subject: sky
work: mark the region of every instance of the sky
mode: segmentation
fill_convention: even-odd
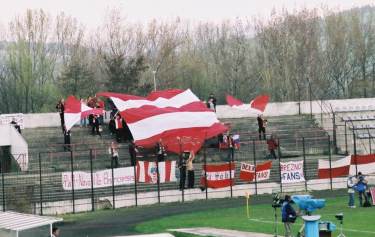
[[[134,22],[146,23],[153,19],[159,19],[165,21],[172,19],[178,16],[185,20],[193,21],[206,21],[219,22],[224,19],[229,19],[251,17],[256,17],[267,18],[274,7],[277,11],[285,7],[290,10],[299,9],[303,7],[312,8],[324,5],[337,10],[344,10],[371,4],[375,7],[375,0],[0,0],[0,23],[3,27],[17,15],[23,14],[28,8],[33,9],[37,9],[41,8],[54,16],[63,11],[68,15],[75,17],[83,24],[90,29],[94,29],[102,24],[107,13],[113,8],[120,9],[127,20]]]

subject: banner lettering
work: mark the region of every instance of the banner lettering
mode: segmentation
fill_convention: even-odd
[[[126,167],[124,168],[118,168],[114,169],[114,185],[116,186],[121,185],[125,185],[134,184],[134,167]],[[112,171],[113,170],[109,169],[98,171],[93,173],[93,178],[94,188],[99,188],[108,187],[112,186]],[[91,189],[91,174],[87,172],[79,171],[74,171],[74,190]],[[71,172],[62,172],[62,185],[64,190],[72,190],[72,181]]]
[[[303,170],[303,161],[291,161],[289,162],[280,162],[281,176],[281,182],[284,183],[296,183],[305,181]]]

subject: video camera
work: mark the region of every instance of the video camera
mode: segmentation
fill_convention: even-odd
[[[297,204],[300,209],[300,210],[304,210],[309,216],[315,210],[323,208],[325,205],[325,200],[323,199],[313,199],[312,196],[308,195],[293,195],[292,198],[293,202]]]
[[[342,221],[344,216],[343,213],[339,213],[335,215],[335,218],[340,221]]]
[[[272,206],[273,208],[277,208],[281,207],[284,200],[280,198],[279,194],[277,193],[276,192],[273,196],[272,202]]]

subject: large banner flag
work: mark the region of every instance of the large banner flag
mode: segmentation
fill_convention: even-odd
[[[113,169],[114,175],[114,180],[113,182],[115,186],[122,185],[129,185],[134,183],[134,167],[127,167],[125,168],[117,168]],[[107,169],[105,170],[97,171],[93,173],[92,177],[93,183],[93,188],[101,188],[108,187],[112,186],[112,169]],[[74,178],[74,190],[91,189],[92,185],[91,184],[91,172],[75,171],[73,172]],[[64,190],[72,190],[73,185],[72,184],[72,172],[62,172],[62,185]]]
[[[143,161],[138,161],[137,164],[137,180],[138,182],[149,183],[157,183],[157,163],[155,162]],[[159,172],[159,182],[162,183],[169,182],[173,182],[177,180],[175,170],[176,172],[176,161],[167,161],[163,162],[159,162],[158,164]]]
[[[234,108],[244,110],[248,110],[253,112],[257,114],[262,113],[263,113],[269,101],[269,96],[267,95],[262,95],[258,96],[253,100],[250,103],[250,105],[244,104],[241,100],[237,99],[230,95],[226,95],[226,100],[228,105]]]
[[[319,159],[318,164],[318,177],[321,179],[326,179],[331,177],[334,178],[342,176],[348,176],[349,174],[350,167],[351,161],[351,156],[348,156],[343,158],[336,161],[332,161],[331,163],[327,160],[323,160]]]
[[[303,173],[304,169],[303,161],[292,161],[288,162],[280,162],[280,167],[281,183],[294,183],[303,182],[305,181],[304,172]]]
[[[235,177],[235,163],[229,163],[225,164],[212,164],[204,166],[203,167],[202,176],[200,180],[202,186],[206,186],[205,173],[207,176],[207,187],[212,188],[220,188],[227,187],[231,185],[234,185]]]
[[[84,104],[73,96],[69,96],[66,100],[64,106],[64,118],[66,130],[70,130],[76,123],[80,121],[80,119],[88,117],[91,114],[103,115],[103,109],[101,108],[91,108]]]
[[[172,137],[165,137],[162,141],[165,146],[165,149],[172,152],[179,154],[184,152],[188,152],[193,151],[195,153],[201,148],[204,143],[205,139],[205,134],[199,133],[195,134],[197,135],[192,136]]]
[[[349,175],[356,175],[356,171],[359,172],[361,172],[363,174],[375,174],[375,154],[371,154],[367,155],[356,155],[358,156],[352,155],[351,160],[351,164],[349,173],[351,174]]]
[[[255,180],[255,170],[256,170],[256,181],[261,181],[268,180],[270,177],[270,173],[272,166],[272,161],[269,161],[264,163],[256,165],[256,169],[255,168],[254,165],[247,163],[242,162],[241,164],[240,177],[241,180],[250,182]]]
[[[203,140],[216,136],[226,131],[227,127],[220,123],[214,111],[210,110],[190,89],[184,90],[172,89],[174,90],[156,91],[146,97],[142,97],[124,94],[105,92],[96,94],[99,96],[104,96],[110,98],[114,103],[121,115],[125,120],[134,138],[136,145],[146,147],[153,147],[161,138],[165,146],[168,151],[179,153],[190,148],[194,148],[194,150],[198,150]],[[194,145],[186,148],[187,143],[175,142],[178,138],[182,141],[188,138],[194,141]],[[167,141],[174,141],[169,145]]]

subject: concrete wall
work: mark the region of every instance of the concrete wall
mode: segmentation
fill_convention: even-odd
[[[0,125],[0,135],[1,133],[0,140],[0,146],[9,146],[11,142],[10,127],[9,125]]]
[[[9,125],[0,125],[0,146],[11,146],[11,153],[19,165],[22,171],[26,171],[28,168],[28,145],[26,141],[24,139],[13,126]]]
[[[48,215],[55,215],[59,214],[72,213],[72,200],[64,200],[66,201],[46,202],[43,203],[43,214]],[[178,190],[168,190],[160,192],[161,199],[161,203],[182,202],[182,193]],[[330,179],[315,179],[307,181],[307,191],[320,190],[330,190]],[[139,206],[145,205],[158,204],[158,197],[157,192],[143,192],[137,194]],[[117,195],[115,198],[115,202],[116,208],[135,206],[135,196],[133,192],[129,194]],[[244,197],[248,191],[251,195],[255,195],[255,184],[233,185],[233,197]],[[269,183],[258,183],[257,186],[258,194],[268,194],[280,192],[280,183],[271,182]],[[204,200],[206,197],[205,191],[196,188],[194,189],[186,189],[184,195],[184,201]],[[230,197],[230,187],[218,189],[208,189],[208,199],[222,198],[226,198]],[[79,199],[75,200],[75,212],[84,212],[91,211],[91,198],[84,199]],[[298,192],[305,191],[305,182],[294,184],[284,184],[282,188],[282,192]],[[334,189],[343,189],[347,187],[347,178],[333,178],[332,183]],[[101,201],[110,202],[113,206],[112,197],[110,195],[106,197],[100,197],[96,202]],[[369,175],[368,180],[370,184],[375,184],[375,177],[370,177]],[[35,209],[36,214],[40,212],[40,203],[36,203]]]
[[[375,98],[363,98],[359,99],[332,100],[324,100],[323,112],[328,112],[330,106],[334,111],[351,110],[349,111],[360,110],[375,110]],[[294,115],[298,115],[299,111],[299,102],[283,102],[281,103],[270,103],[268,104],[264,113],[265,116],[273,116]],[[245,111],[233,108],[226,105],[217,106],[217,114],[219,118],[231,118],[254,117],[258,115],[249,111]],[[311,102],[312,114],[320,114],[322,111],[322,101],[315,100]],[[310,101],[301,101],[300,109],[302,114],[310,114]]]

